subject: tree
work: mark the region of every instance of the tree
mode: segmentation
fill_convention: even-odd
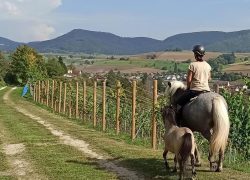
[[[72,62],[69,66],[68,64],[68,69],[72,70],[73,72],[76,68],[73,64]]]
[[[5,84],[4,79],[4,78],[6,75],[7,71],[9,67],[9,63],[7,62],[3,54],[2,53],[1,51],[0,54],[0,86]]]
[[[60,55],[58,58],[58,61],[61,65],[64,70],[64,74],[67,73],[67,67],[63,61],[63,59]]]
[[[0,52],[0,76],[2,79],[5,75],[8,67],[8,64],[6,60],[5,59],[4,54],[3,56],[2,52]]]
[[[67,70],[67,68],[63,62],[62,63],[60,57],[58,60],[54,58],[51,59],[50,58],[46,64],[46,66],[47,72],[49,77],[60,76],[66,73],[67,71],[66,69],[65,71],[65,66]]]
[[[36,81],[37,80],[45,78],[47,76],[46,65],[45,67],[45,62],[42,56],[37,53],[36,50],[26,45],[20,45],[12,55],[11,53],[11,60],[12,60],[10,69],[10,73],[13,77],[14,82],[11,83],[13,83],[24,84],[28,82],[28,80]]]
[[[85,64],[90,64],[90,61],[89,60],[85,60],[84,63]]]

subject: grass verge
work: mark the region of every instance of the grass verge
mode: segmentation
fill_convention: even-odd
[[[26,148],[25,152],[22,157],[32,164],[34,171],[41,175],[41,177],[51,179],[116,179],[116,175],[98,167],[93,160],[91,160],[86,157],[80,152],[68,146],[59,143],[57,138],[53,136],[50,132],[37,122],[18,112],[9,105],[6,105],[1,97],[0,102],[0,113],[2,117],[0,125],[5,129],[5,142],[12,144],[23,143]],[[4,167],[8,162],[2,161]],[[6,156],[0,156],[4,159],[6,159]],[[4,95],[0,91],[0,96]],[[5,170],[9,167],[7,167],[3,170]]]
[[[12,98],[15,103],[23,107],[26,107],[31,112],[39,116],[55,126],[60,129],[74,137],[87,141],[90,145],[92,149],[101,154],[113,157],[112,160],[114,160],[120,164],[128,168],[136,171],[144,175],[148,179],[158,178],[169,179],[176,179],[177,175],[165,171],[162,159],[162,150],[153,150],[142,146],[138,146],[131,144],[125,142],[129,139],[124,139],[120,136],[116,136],[101,132],[97,131],[94,129],[89,128],[80,121],[71,120],[54,114],[49,113],[43,109],[36,107],[32,104],[19,98],[19,94],[16,90],[12,95]],[[249,174],[241,172],[234,170],[229,165],[222,173],[218,173],[210,172],[208,166],[208,162],[204,160],[203,166],[197,169],[199,179],[248,179]],[[170,156],[170,164],[173,166],[172,156]]]

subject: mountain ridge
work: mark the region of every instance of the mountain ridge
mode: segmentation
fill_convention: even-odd
[[[37,41],[26,43],[15,42],[6,38],[0,38],[0,50],[5,51],[12,51],[21,44],[26,44],[36,49],[40,52],[80,53],[81,52],[91,54],[95,53],[102,54],[108,54],[121,55],[125,54],[130,55],[142,53],[179,49],[186,50],[191,50],[194,44],[203,44],[207,50],[211,51],[228,52],[250,52],[250,30],[245,30],[229,32],[217,31],[206,31],[183,33],[178,34],[168,37],[163,40],[159,40],[147,37],[123,37],[107,32],[103,32],[78,29],[73,29],[73,30],[56,38],[44,41]]]

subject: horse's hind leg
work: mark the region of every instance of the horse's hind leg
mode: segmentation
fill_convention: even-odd
[[[177,161],[179,161],[180,172],[179,173],[179,180],[183,180],[184,178],[184,173],[185,169],[183,160],[181,158]]]
[[[216,170],[216,172],[221,172],[223,168],[224,152],[221,148],[219,152],[219,157],[218,166]]]
[[[167,160],[167,155],[168,151],[166,150],[165,149],[163,153],[164,163],[167,171],[169,168],[169,166]]]
[[[190,155],[191,159],[192,173],[193,177],[194,176],[196,175],[195,166],[194,168],[195,164],[195,158],[194,154],[192,154]]]
[[[177,172],[177,156],[176,154],[174,158],[174,162],[175,166],[174,164],[174,170],[173,168],[172,172]]]
[[[195,157],[195,165],[196,167],[200,167],[201,166],[200,155],[197,147],[195,144],[195,153],[194,151]]]
[[[215,171],[216,167],[217,169],[217,164],[215,160],[215,156],[213,152],[209,152],[209,156],[208,159],[210,163],[210,169],[211,171]]]

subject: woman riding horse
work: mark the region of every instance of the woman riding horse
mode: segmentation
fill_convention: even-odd
[[[177,121],[180,117],[180,113],[183,120],[182,125],[189,128],[193,131],[199,132],[208,140],[210,145],[209,151],[209,155],[210,167],[212,171],[214,168],[213,164],[215,163],[215,155],[219,153],[219,158],[218,165],[215,171],[222,171],[222,164],[225,150],[227,143],[229,133],[230,125],[228,111],[228,107],[226,102],[224,98],[219,94],[213,92],[209,92],[208,81],[210,78],[210,67],[205,61],[201,60],[205,53],[204,47],[199,45],[193,47],[194,55],[197,61],[190,64],[188,73],[187,82],[187,88],[182,82],[178,81],[169,82],[165,92],[170,96],[170,102],[176,109],[178,105],[184,105],[178,112]],[[188,103],[187,102],[192,98],[196,96],[198,97]],[[199,163],[199,156],[196,156],[196,162]],[[201,93],[205,91],[208,93]]]
[[[193,51],[196,62],[192,62],[189,66],[187,76],[186,82],[187,84],[187,90],[182,95],[176,102],[177,104],[175,105],[178,110],[177,113],[177,119],[180,120],[181,118],[182,108],[190,99],[195,97],[204,92],[209,92],[210,90],[208,83],[208,82],[211,78],[211,73],[210,75],[211,67],[207,62],[203,60],[203,56],[205,55],[205,50],[203,46],[201,45],[195,45],[192,51]],[[178,104],[181,107],[177,107]]]

